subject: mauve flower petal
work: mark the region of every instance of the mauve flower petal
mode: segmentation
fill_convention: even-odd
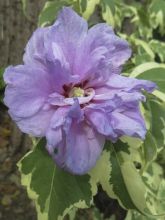
[[[80,107],[80,105],[77,97],[75,98],[74,99],[74,103],[70,108],[66,116],[66,120],[64,124],[64,129],[66,133],[67,133],[71,123],[72,123],[72,120],[77,120],[75,121],[79,122],[84,120],[84,112]]]
[[[25,49],[25,53],[23,59],[23,60],[25,64],[30,64],[40,66],[43,68],[43,67],[45,60],[45,52],[44,40],[46,36],[47,35],[50,28],[46,27],[47,28],[39,28],[34,32],[27,45]]]
[[[113,130],[112,126],[107,114],[106,110],[102,109],[103,110],[87,108],[85,112],[85,115],[87,119],[90,123],[91,127],[95,127],[93,128],[99,133],[106,136],[111,137],[111,140],[116,140],[117,136]]]
[[[52,50],[52,54],[53,52],[52,59],[49,55],[50,53],[51,55],[50,51],[51,52],[50,50],[48,51],[49,60],[53,60],[51,61],[57,60],[59,61],[62,67],[64,67],[64,68],[69,70],[69,64],[65,57],[61,47],[56,43],[54,41],[52,44],[52,48],[51,48]]]
[[[50,126],[51,129],[56,129],[62,126],[63,126],[64,122],[65,124],[66,117],[68,113],[71,108],[72,107],[68,106],[66,107],[62,107],[58,108],[55,110],[53,115],[51,119]]]
[[[51,118],[54,112],[54,110],[52,109],[45,110],[41,109],[41,110],[37,112],[37,113],[30,117],[22,118],[18,118],[12,115],[11,115],[12,117],[15,121],[22,132],[29,134],[36,137],[43,137],[45,136],[50,124]],[[10,115],[10,110],[9,113]]]
[[[57,110],[54,116],[53,115],[54,119],[51,123],[54,121],[55,125],[54,129],[50,130],[47,134],[48,143],[47,148],[49,152],[58,165],[71,172],[75,174],[83,174],[87,172],[90,168],[94,166],[101,152],[104,145],[105,139],[104,137],[96,132],[86,124],[83,120],[83,113],[80,107],[77,99],[75,99],[74,105],[68,109],[63,108],[63,110]],[[61,133],[60,126],[62,122],[59,118],[60,124],[57,120],[57,126],[56,124],[56,120],[60,115],[65,121],[64,126],[63,135]],[[61,143],[58,142],[61,140]],[[63,140],[62,137],[63,136]]]
[[[48,99],[48,103],[52,104],[50,105],[59,106],[65,106],[66,104],[64,102],[65,97],[62,95],[56,92],[51,94],[50,94]]]
[[[104,65],[102,65],[103,60],[105,59],[105,55],[103,55],[107,52],[107,48],[103,47],[98,47],[91,51],[82,51],[86,49],[87,50],[89,46],[87,45],[83,45],[81,50],[81,53],[79,50],[79,57],[78,55],[75,59],[73,72],[75,73],[79,72],[78,73],[80,76],[81,80],[85,80],[90,78],[95,79],[95,74],[99,75],[99,78],[103,76],[101,75],[106,71],[102,71],[102,73],[100,76],[100,69],[104,68]],[[98,72],[99,70],[99,74]]]
[[[62,127],[65,122],[67,113],[70,109],[70,107],[59,107],[61,108],[57,108],[53,114],[53,115],[50,122],[49,127],[46,133],[47,145],[46,147],[48,151],[50,154],[54,153],[54,149],[59,145],[62,140]]]
[[[48,95],[52,90],[51,86],[50,85],[51,79],[48,74],[41,69],[34,68],[24,65],[19,65],[21,66],[12,67],[8,67],[5,72],[4,75],[4,79],[7,84],[7,87],[5,91],[5,96],[4,101],[6,105],[10,108],[10,112],[17,117],[29,117],[39,111],[39,110],[44,104],[47,99]]]
[[[70,128],[66,134],[65,133],[66,138],[65,143],[61,144],[62,145],[58,147],[58,153],[53,156],[55,157],[53,157],[57,164],[58,164],[66,170],[74,174],[76,174],[81,175],[86,173],[94,166],[102,151],[105,141],[105,139],[103,135],[101,135],[93,130],[92,128],[87,125],[83,123],[74,123],[70,125]]]
[[[88,26],[87,22],[70,8],[68,7],[63,7],[63,8],[60,12],[57,19],[52,28],[51,31],[52,42],[54,42],[58,44],[61,48],[66,58],[69,63],[71,68],[72,68],[74,60],[77,54],[76,51],[79,46],[84,39],[87,33],[88,27]]]
[[[70,73],[68,69],[65,69],[65,67],[63,67],[60,61],[56,60],[55,62],[49,61],[47,61],[47,71],[52,77],[52,82],[54,85],[54,91],[51,93],[56,92],[60,94],[62,94],[64,90],[63,89],[63,85],[67,84],[65,83],[69,83],[71,82]]]
[[[133,78],[121,76],[122,75],[117,75],[113,74],[115,75],[110,76],[108,82],[106,84],[111,90],[115,89],[119,90],[118,89],[126,91],[138,91],[143,89],[149,92],[151,92],[157,87],[155,83],[147,80],[141,80]]]
[[[108,62],[111,62],[116,69],[122,65],[130,58],[131,54],[131,50],[127,41],[118,37],[109,25],[102,23],[104,24],[98,24],[92,27],[88,32],[88,40],[86,41],[90,42],[90,47],[93,48],[104,46],[106,49],[107,47],[107,52],[105,55]]]
[[[121,69],[121,65],[130,57],[131,53],[131,51],[128,44],[125,40],[121,39],[115,35],[111,27],[106,24],[97,24],[88,31],[88,35],[86,37],[84,41],[79,49],[79,56],[75,56],[74,68],[74,72],[79,72],[81,78],[88,76],[88,78],[92,77],[92,79],[89,83],[90,86],[93,85],[93,74],[99,74],[104,77],[104,82],[105,80],[105,74],[107,75],[115,73],[120,73]],[[108,73],[105,73],[108,71],[105,69],[109,69]]]
[[[141,128],[141,133],[145,134],[146,130],[145,123],[144,125],[144,120],[141,115],[140,113],[139,106],[139,101],[144,101],[144,97],[141,93],[137,92],[127,93],[123,92],[119,92],[119,93],[114,95],[110,97],[112,99],[102,100],[98,102],[94,103],[93,103],[85,107],[85,115],[87,120],[89,120],[91,126],[95,128],[98,132],[106,136],[106,138],[111,140],[112,141],[116,141],[119,136],[124,135],[124,130],[126,133],[126,135],[131,136],[137,136],[143,138],[142,134],[139,134],[139,131],[137,130],[138,126]],[[132,126],[131,125],[129,121],[134,121],[135,126],[137,127],[134,126],[132,130],[134,132],[128,131],[128,130],[127,126]],[[128,125],[126,124],[126,120],[127,116],[129,118],[128,123]],[[123,131],[119,130],[121,129],[121,125],[123,125]],[[122,123],[121,117],[123,118],[123,122]],[[121,122],[117,124],[116,121],[117,121]]]
[[[94,101],[85,106],[84,107],[84,111],[85,113],[89,111],[93,111],[94,112],[96,110],[102,111],[106,113],[109,113],[113,111],[118,108],[118,107],[122,105],[122,101],[120,97],[115,94],[116,95],[114,95],[108,99],[106,100],[100,100]]]
[[[58,147],[62,140],[62,131],[61,127],[59,127],[55,129],[50,128],[52,129],[49,128],[46,133],[47,144],[46,147],[50,155],[54,155],[54,152],[57,147],[58,149]]]
[[[117,92],[112,90],[111,92],[103,93],[104,94],[95,95],[95,98],[94,96],[93,101],[103,101],[101,102],[105,101],[112,100],[117,104],[116,107],[116,108],[121,106],[122,105],[126,105],[132,107],[130,106],[135,106],[139,104],[139,101],[146,101],[146,99],[144,95],[143,95],[139,92],[133,91],[132,93],[128,92],[118,91],[118,93],[115,93]]]
[[[51,105],[60,106],[64,106],[73,105],[75,103],[75,99],[74,97],[72,98],[66,98],[63,96],[57,93],[54,93],[50,95],[48,101]],[[93,89],[89,89],[88,92],[89,92],[88,96],[84,97],[77,97],[77,99],[79,103],[79,104],[83,104],[88,103],[92,100],[95,95],[95,91]]]
[[[143,95],[139,92],[134,92],[130,93],[124,92],[119,92],[118,96],[121,98],[121,104],[122,102],[121,106],[125,106],[131,108],[135,108],[133,107],[139,106],[139,102],[141,101],[145,102],[146,100],[145,96]]]
[[[119,137],[125,135],[134,137],[138,137],[144,140],[146,132],[146,128],[144,123],[144,119],[143,119],[139,110],[139,108],[135,108],[133,109],[129,109],[123,112],[115,111],[111,113],[111,120],[112,126],[114,130],[118,135]]]

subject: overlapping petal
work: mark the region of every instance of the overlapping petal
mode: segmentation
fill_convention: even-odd
[[[29,117],[33,115],[39,111],[45,103],[49,94],[53,89],[54,85],[52,83],[52,76],[48,74],[46,72],[39,68],[34,68],[29,66],[23,65],[18,65],[20,66],[12,67],[8,67],[5,72],[4,75],[4,79],[7,84],[7,88],[6,88],[4,101],[6,105],[10,107],[10,112],[11,112],[13,116],[23,118]]]
[[[48,128],[46,133],[47,143],[47,147],[48,151],[50,154],[54,154],[54,151],[59,145],[62,141],[63,137],[62,138],[62,133],[63,125],[65,121],[66,116],[69,110],[69,107],[63,107],[61,108],[57,108],[54,113],[49,124],[49,128]]]
[[[54,25],[44,28],[40,28],[36,30],[26,46],[24,57],[24,64],[7,68],[5,72],[4,79],[7,85],[6,89],[4,102],[9,108],[9,113],[22,131],[37,137],[46,137],[47,141],[47,150],[57,164],[62,168],[72,173],[81,175],[86,173],[94,166],[102,151],[104,144],[106,138],[115,141],[121,136],[126,135],[144,139],[146,131],[146,127],[139,108],[139,102],[146,101],[142,91],[152,92],[156,85],[152,82],[125,77],[120,75],[122,66],[131,55],[131,51],[127,42],[115,35],[111,27],[105,24],[99,24],[94,26],[88,30],[86,21],[77,14],[70,7],[64,7],[59,14],[57,19]]]
[[[144,101],[144,96],[138,92],[130,93],[119,92],[113,96],[113,94],[109,100],[106,96],[106,99],[101,99],[95,103],[91,104],[85,108],[85,112],[86,118],[89,122],[92,127],[98,132],[102,134],[108,139],[112,141],[116,141],[120,136],[125,135],[136,137],[138,137],[144,139],[145,134],[146,132],[146,128],[143,117],[141,115],[139,108],[139,101]]]
[[[13,115],[9,110],[9,113],[15,121],[22,132],[29,134],[36,137],[42,137],[46,136],[46,134],[50,124],[51,118],[53,116],[54,110],[50,108],[51,109],[41,109],[35,114],[30,117],[22,118],[18,118]]]
[[[117,135],[114,131],[112,125],[111,126],[111,121],[108,116],[108,112],[107,114],[106,109],[92,109],[88,108],[85,113],[86,113],[86,117],[89,122],[90,122],[92,127],[99,133],[105,136],[107,137],[105,138],[109,138],[113,141],[115,141],[118,136]]]
[[[70,129],[66,135],[66,149],[65,168],[71,172],[78,174],[83,174],[87,173],[89,169],[90,169],[94,166],[102,151],[105,141],[105,137],[93,130],[93,128],[84,123],[76,124],[78,123],[73,123],[70,128]]]
[[[87,22],[70,8],[64,7],[60,12],[56,21],[52,27],[50,34],[51,40],[60,46],[66,58],[67,59],[71,69],[72,69],[73,63],[75,59],[78,54],[77,53],[78,48],[81,44],[87,34],[88,26]]]
[[[75,174],[83,174],[85,173],[94,166],[96,162],[102,151],[104,145],[105,139],[102,135],[97,132],[91,127],[83,121],[83,113],[79,106],[78,101],[75,100],[75,104],[71,107],[66,115],[63,129],[62,130],[63,132],[61,141],[58,145],[54,144],[54,150],[51,155],[58,165],[71,172]],[[54,139],[55,143],[58,142]],[[52,135],[53,137],[53,132]]]
[[[43,67],[45,60],[45,55],[46,49],[44,43],[45,38],[49,31],[49,28],[38,28],[33,34],[28,43],[25,49],[25,53],[23,59],[24,63],[26,64],[30,64],[40,66],[43,68],[44,66]]]
[[[111,120],[112,126],[114,130],[118,135],[118,137],[125,135],[128,136],[137,137],[143,139],[145,138],[146,131],[146,127],[144,123],[144,119],[143,119],[139,110],[139,108],[132,108],[134,109],[129,109],[122,112],[114,111],[111,115]]]
[[[121,76],[122,75],[115,75],[115,74],[111,76],[105,85],[106,87],[107,85],[109,89],[114,89],[128,91],[141,91],[143,89],[149,92],[151,92],[156,88],[156,84],[153,82],[145,80],[141,80],[133,78]]]
[[[103,77],[105,82],[107,77],[106,75],[112,74],[116,73],[116,74],[120,73],[121,69],[121,65],[130,57],[131,53],[131,51],[128,44],[125,40],[121,39],[115,35],[111,27],[105,24],[97,24],[89,30],[87,35],[81,47],[79,47],[79,54],[80,55],[75,58],[74,67],[74,72],[78,71],[82,78],[86,76],[90,77],[94,78]],[[91,80],[89,85],[93,85],[93,80]]]

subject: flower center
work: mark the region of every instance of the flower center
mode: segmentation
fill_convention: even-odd
[[[69,93],[69,97],[84,97],[85,95],[85,93],[83,89],[79,87],[73,87]]]

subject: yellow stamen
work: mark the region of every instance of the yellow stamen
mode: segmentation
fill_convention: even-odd
[[[84,97],[84,90],[79,87],[73,87],[69,94],[69,97]]]

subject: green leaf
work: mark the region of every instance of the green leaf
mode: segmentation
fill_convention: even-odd
[[[135,65],[136,66],[144,63],[149,62],[154,60],[149,54],[144,51],[142,53],[140,52],[135,53],[134,58],[133,56],[132,60]]]
[[[145,216],[138,212],[137,211],[129,210],[125,219],[126,220],[157,220],[153,217],[149,216],[150,217]],[[164,220],[162,219],[164,218],[160,219],[158,220]]]
[[[145,166],[146,167],[153,161],[156,159],[157,155],[157,148],[155,140],[152,136],[150,132],[148,132],[145,139],[143,146],[144,153],[145,163],[146,163]]]
[[[70,4],[70,2],[66,0],[67,1],[63,0],[57,1],[59,0],[56,0],[52,1],[47,1],[44,6],[39,16],[39,18],[38,25],[43,27],[49,25],[51,25],[55,20],[57,16],[59,10],[64,6],[69,6]]]
[[[161,103],[155,100],[151,100],[150,102],[149,100],[149,108],[151,116],[150,118],[151,122],[151,126],[150,130],[152,135],[155,139],[157,147],[160,149],[164,147],[165,143],[165,107],[164,103]]]
[[[132,209],[136,210],[142,214],[151,217],[155,217],[162,216],[162,212],[161,214],[159,214],[157,209],[153,210],[148,204],[147,200],[146,199],[146,194],[151,191],[147,188],[147,187],[139,171],[136,169],[132,159],[132,153],[129,148],[127,144],[125,144],[120,141],[119,141],[115,144],[111,145],[111,154],[110,160],[112,168],[111,176],[110,178],[110,182],[113,186],[113,190],[117,197],[120,203],[121,202],[122,203],[124,207],[128,209]]]
[[[165,93],[165,68],[161,68],[162,67],[158,68],[154,68],[144,72],[137,77],[137,78],[141,79],[150,80],[156,83],[158,87],[158,88],[161,92]]]
[[[57,1],[47,1],[44,6],[44,7],[41,12],[39,16],[39,18],[38,25],[44,27],[42,26],[46,26],[52,24],[54,20],[55,20],[59,9],[59,5],[58,5]]]
[[[142,213],[147,214],[147,211],[149,214],[149,211],[146,205],[145,198],[145,196],[146,188],[140,175],[136,169],[133,163],[129,149],[128,145],[123,143],[121,141],[116,144],[112,145],[111,146],[111,155],[110,160],[112,168],[111,176],[110,178],[110,182],[113,186],[113,190],[116,195],[120,200],[126,209],[135,209]],[[129,160],[127,159],[130,158]]]
[[[123,136],[120,138],[122,142],[126,143],[131,147],[137,149],[142,145],[142,140],[138,138],[126,136]]]
[[[165,43],[157,40],[152,40],[149,42],[150,48],[151,46],[152,52],[153,50],[155,54],[157,54],[161,61],[161,62],[165,62]]]
[[[150,63],[146,63],[141,65],[140,65],[133,70],[133,71],[130,75],[131,77],[135,77],[141,79],[149,80],[155,82],[157,84],[158,88],[161,92],[165,93],[165,65],[163,64]]]
[[[102,186],[102,187],[107,193],[111,198],[116,198],[116,196],[113,191],[112,186],[113,185],[109,184],[109,180],[112,169],[110,161],[110,152],[106,149],[105,149],[102,154],[98,161],[97,162],[95,166],[89,173],[91,177],[93,182],[96,184],[100,183]]]
[[[163,170],[162,168],[158,163],[154,162],[152,163],[151,163],[146,172],[143,173],[143,179],[145,183],[148,187],[150,189],[155,193],[157,193],[159,189],[159,186],[163,178]]]
[[[152,58],[150,59],[154,59],[155,56],[153,52],[148,44],[149,43],[147,43],[144,41],[134,37],[131,37],[131,42],[136,45],[137,48],[142,47],[140,48],[144,48],[142,49]]]
[[[155,219],[159,219],[164,220],[165,212],[164,194],[165,190],[165,185],[162,183],[164,182],[163,175],[163,170],[157,163],[153,162],[148,168],[148,170],[143,174],[143,178],[145,183],[147,187],[146,200],[149,207],[152,211],[157,213],[157,218]]]
[[[162,36],[165,32],[165,21],[164,23],[165,19],[165,1],[163,0],[152,0],[152,2],[149,9],[150,19],[149,18],[151,26],[155,29],[158,27],[159,27],[161,35],[162,33]]]
[[[148,62],[143,64],[142,64],[134,68],[131,74],[131,77],[136,77],[144,72],[154,68],[158,68],[162,67],[160,68],[165,68],[165,64],[161,64],[154,62]]]
[[[62,218],[73,206],[78,207],[84,208],[89,206],[92,198],[92,194],[90,180],[90,176],[88,175],[80,176],[72,175],[64,171],[57,167],[51,158],[48,154],[45,148],[46,143],[44,139],[41,139],[33,151],[29,152],[18,164],[20,170],[22,174],[22,184],[26,186],[28,190],[29,197],[35,200],[36,205],[38,212],[38,219],[40,220],[42,219],[53,220]]]
[[[161,202],[159,207],[164,213],[165,211],[165,179],[162,179],[161,184],[160,182],[159,187],[157,195],[159,199]]]
[[[163,93],[157,90],[156,90],[152,92],[152,94],[162,101],[165,102],[165,93]]]
[[[96,7],[96,5],[98,5],[100,1],[101,0],[79,0],[80,4],[81,12],[83,17],[87,20],[88,20],[93,13]]]
[[[115,5],[113,0],[103,0],[101,1],[102,15],[103,19],[109,24],[114,27],[115,23],[114,17],[115,13]]]

